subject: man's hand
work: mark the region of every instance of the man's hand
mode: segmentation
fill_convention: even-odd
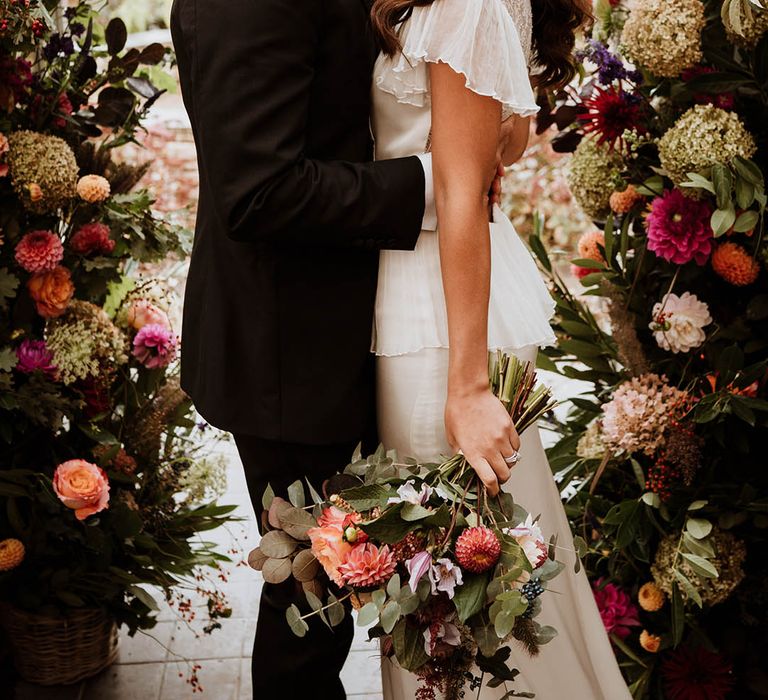
[[[486,386],[469,393],[449,394],[445,414],[445,423],[449,443],[457,450],[461,451],[480,478],[491,496],[498,494],[500,486],[508,480],[511,474],[510,464],[505,461],[514,455],[520,449],[520,439],[509,415],[501,403]]]
[[[501,205],[502,188],[502,184],[505,173],[505,168],[502,162],[499,161],[494,179],[492,183],[490,192],[489,193],[489,204],[490,212],[492,215],[493,205]]]
[[[519,160],[526,150],[528,143],[530,131],[530,117],[522,117],[513,115],[502,122],[497,153],[497,159],[504,166],[510,166]]]

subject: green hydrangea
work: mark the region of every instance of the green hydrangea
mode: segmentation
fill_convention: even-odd
[[[127,349],[127,338],[112,322],[102,308],[88,302],[76,300],[70,304],[66,314],[48,323],[46,342],[54,357],[54,364],[58,369],[60,381],[67,385],[111,371],[128,360]]]
[[[9,150],[7,158],[12,184],[17,195],[28,210],[40,214],[52,213],[68,203],[76,194],[76,187],[79,171],[75,156],[68,144],[63,140],[57,137],[30,131],[19,131],[9,135]],[[41,198],[34,197],[30,186],[40,187]]]
[[[702,0],[644,0],[633,5],[623,29],[620,40],[627,58],[658,76],[671,78],[679,76],[683,71],[700,63],[702,59],[701,34],[705,24],[705,9]]]
[[[747,130],[736,113],[726,111],[712,105],[696,105],[683,114],[672,127],[662,137],[659,142],[659,155],[661,164],[675,183],[686,181],[688,172],[699,172],[707,169],[718,163],[728,163],[735,155],[750,159],[756,150],[755,140]]]
[[[669,535],[660,542],[651,570],[655,582],[668,596],[672,596],[673,584],[676,580],[674,570],[679,570],[691,583],[700,596],[704,605],[715,605],[727,600],[745,576],[742,566],[746,558],[746,545],[731,533],[715,528],[709,538],[714,548],[716,555],[712,562],[718,573],[718,578],[706,578],[698,575],[687,562],[678,555],[678,546],[679,536]],[[681,590],[684,599],[689,598],[685,591]]]
[[[621,175],[622,160],[618,153],[612,150],[606,145],[599,145],[594,138],[583,138],[572,157],[568,168],[567,179],[571,191],[577,202],[588,216],[598,219],[605,217],[610,213],[610,196],[617,189],[623,187],[623,181]]]

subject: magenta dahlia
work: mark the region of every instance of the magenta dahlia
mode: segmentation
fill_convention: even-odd
[[[16,370],[25,374],[31,374],[37,371],[41,372],[49,378],[55,377],[57,369],[54,364],[54,358],[53,354],[47,347],[45,342],[41,340],[35,340],[25,339],[16,350],[17,360]]]
[[[621,639],[625,639],[630,633],[630,628],[641,624],[638,618],[639,611],[625,591],[612,583],[605,583],[602,578],[593,583],[593,594],[606,630],[610,634],[614,634]]]
[[[701,647],[683,646],[666,654],[661,666],[665,692],[669,700],[725,700],[733,686],[732,666],[724,656]]]
[[[646,226],[648,237],[648,248],[658,256],[674,264],[684,264],[693,260],[700,266],[706,263],[712,251],[714,239],[710,221],[713,207],[705,200],[698,200],[685,196],[679,189],[671,189],[652,201],[646,220]]]
[[[16,246],[15,253],[16,262],[27,272],[32,273],[46,272],[55,269],[63,258],[63,246],[58,235],[50,231],[39,230],[27,233]]]
[[[132,353],[146,368],[153,369],[165,367],[175,359],[177,352],[178,340],[175,334],[165,326],[158,324],[147,324],[134,337]]]

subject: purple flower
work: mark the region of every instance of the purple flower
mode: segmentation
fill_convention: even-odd
[[[430,582],[432,589],[432,594],[435,595],[439,592],[445,592],[451,600],[454,596],[456,586],[462,585],[463,582],[461,569],[449,559],[443,558],[436,561],[429,571]]]
[[[418,553],[413,557],[405,562],[406,568],[410,574],[409,585],[413,593],[416,593],[418,585],[421,580],[431,569],[432,558],[430,552],[423,551]]]
[[[53,354],[47,347],[45,342],[40,340],[33,340],[25,339],[16,350],[18,361],[16,367],[17,371],[26,374],[31,374],[38,371],[50,378],[54,378],[56,374],[57,369],[53,363]]]
[[[147,324],[134,337],[132,354],[148,369],[154,369],[168,366],[176,357],[177,352],[178,340],[175,334],[165,326],[160,324]]]
[[[609,50],[605,44],[596,40],[591,40],[587,48],[578,54],[580,59],[589,58],[598,68],[598,81],[602,84],[607,86],[616,81],[626,79],[638,84],[642,81],[642,74],[635,70],[629,71],[620,57]]]

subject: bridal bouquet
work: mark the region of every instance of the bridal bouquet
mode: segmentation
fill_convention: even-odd
[[[459,698],[466,682],[478,689],[487,673],[493,688],[513,680],[519,671],[508,668],[509,640],[516,639],[532,655],[557,632],[536,622],[547,585],[564,567],[554,559],[555,537],[548,542],[535,519],[506,492],[490,498],[466,459],[460,454],[440,464],[399,463],[381,447],[372,457],[357,460],[325,484],[325,498],[309,487],[315,505],[305,508],[303,484],[296,482],[289,490],[289,502],[267,491],[264,502],[268,530],[250,558],[251,566],[262,571],[267,582],[279,583],[292,577],[302,585],[311,611],[304,613],[295,605],[287,610],[287,621],[299,637],[308,631],[308,617],[317,616],[331,628],[343,621],[346,600],[358,611],[358,625],[370,627],[369,638],[380,638],[382,652],[423,680],[418,697],[427,700],[442,692],[448,698]],[[554,406],[549,390],[536,384],[533,368],[501,353],[491,359],[491,384],[521,433]],[[508,697],[529,697],[533,695],[511,691]],[[328,588],[318,579],[330,579]]]

